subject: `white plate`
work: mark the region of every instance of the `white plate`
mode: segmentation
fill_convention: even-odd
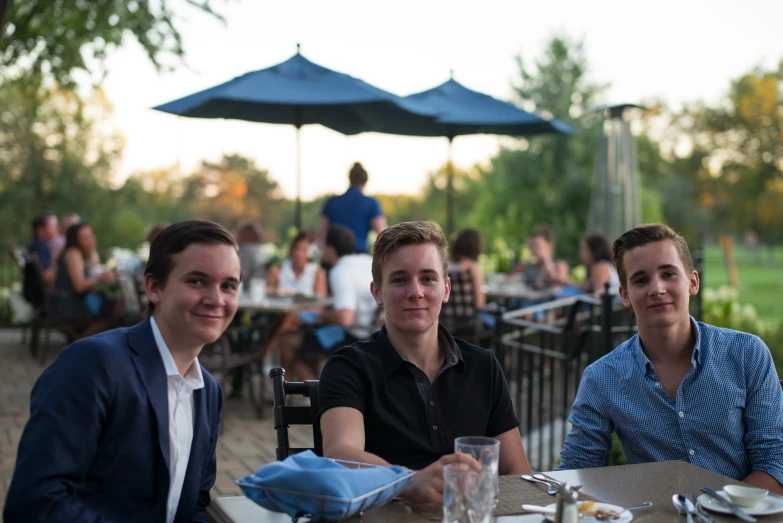
[[[776,494],[768,494],[763,500],[756,505],[750,508],[738,507],[750,515],[755,516],[771,515],[783,512],[783,497]],[[696,500],[705,508],[712,511],[725,514],[732,514],[731,510],[724,505],[707,494],[701,494]],[[728,501],[728,496],[721,490],[716,492]]]
[[[615,512],[620,514],[619,518],[615,520],[605,520],[610,521],[617,523],[625,523],[629,522],[634,518],[631,512],[626,510],[622,507],[605,503],[596,502],[596,506],[602,510]],[[586,517],[580,518],[580,522],[599,521],[594,518],[585,516]],[[554,521],[554,516],[548,514],[543,516],[549,521]],[[554,503],[547,506],[546,508],[555,509],[558,505]]]

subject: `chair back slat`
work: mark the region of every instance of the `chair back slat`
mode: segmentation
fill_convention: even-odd
[[[269,375],[273,382],[273,389],[274,407],[273,411],[274,425],[277,438],[276,459],[282,460],[293,454],[307,450],[312,450],[319,456],[323,455],[320,427],[316,423],[318,411],[318,389],[319,381],[311,380],[303,382],[285,382],[285,370],[281,368],[270,369]],[[288,429],[290,425],[312,425],[313,439],[313,448],[307,449],[290,447]],[[299,395],[310,398],[310,406],[287,406],[286,401],[286,395]]]

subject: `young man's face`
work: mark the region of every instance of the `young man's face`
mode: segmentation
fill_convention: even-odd
[[[236,252],[232,246],[225,244],[192,244],[174,257],[172,270],[164,286],[159,285],[148,275],[145,279],[145,290],[149,299],[155,306],[154,318],[161,327],[166,326],[166,331],[175,333],[178,337],[177,344],[199,346],[216,341],[228,326],[237,311],[238,303],[238,287],[240,279],[240,262]]]
[[[43,241],[48,242],[52,241],[58,234],[58,219],[54,216],[49,216],[46,220],[43,227],[38,227],[38,234],[39,238]]]
[[[436,246],[432,244],[405,245],[394,252],[382,265],[382,284],[371,283],[371,289],[377,303],[384,307],[387,326],[400,332],[413,334],[425,332],[437,324],[442,304],[448,301],[450,290],[450,283],[443,271],[443,262],[440,257]]]
[[[675,245],[672,240],[664,240],[636,247],[626,252],[623,259],[627,280],[619,289],[620,295],[625,306],[633,309],[641,326],[663,328],[687,319],[689,314],[689,298],[699,291],[699,277],[696,271],[686,272]]]

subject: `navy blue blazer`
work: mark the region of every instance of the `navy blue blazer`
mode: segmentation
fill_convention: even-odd
[[[21,437],[14,475],[10,485],[3,514],[5,523],[47,522],[51,523],[166,522],[169,479],[169,427],[167,375],[148,320],[136,326],[114,330],[81,340],[65,348],[37,380],[31,395],[31,415]],[[221,388],[214,378],[202,367],[205,387],[194,392],[194,426],[192,446],[176,517],[175,523],[206,522],[206,511],[216,474],[216,449],[223,397]]]

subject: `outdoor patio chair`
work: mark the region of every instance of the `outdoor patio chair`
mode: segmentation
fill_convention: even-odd
[[[310,380],[303,382],[285,382],[285,370],[281,368],[274,368],[268,373],[273,382],[274,406],[273,414],[274,426],[277,437],[276,460],[281,461],[290,455],[312,449],[319,456],[323,456],[322,440],[320,428],[317,422],[318,406],[318,392],[319,380]],[[312,425],[313,439],[313,448],[294,448],[290,447],[288,430],[290,425]],[[310,399],[310,406],[290,406],[286,404],[286,395],[300,395]]]
[[[451,280],[451,293],[448,302],[443,304],[440,312],[439,321],[453,336],[458,337],[475,344],[479,344],[483,341],[494,336],[494,329],[484,328],[479,315],[479,311],[475,304],[475,294],[472,273],[469,268],[465,270],[450,272],[448,276]]]

